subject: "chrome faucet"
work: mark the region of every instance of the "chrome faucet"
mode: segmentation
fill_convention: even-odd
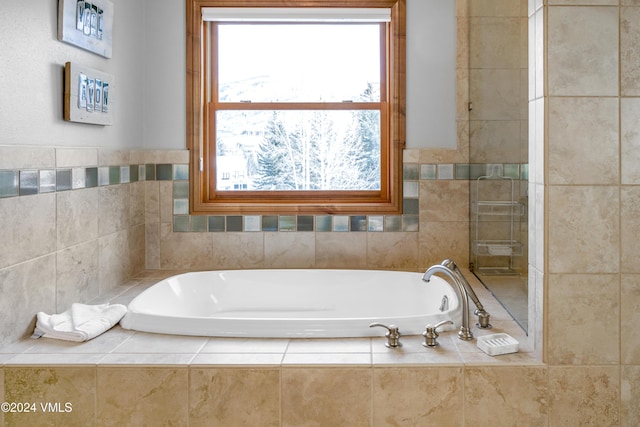
[[[464,276],[455,262],[450,259],[446,259],[440,264],[447,267],[454,273],[455,273],[459,280],[463,285],[467,293],[468,297],[470,297],[474,303],[476,307],[474,314],[478,316],[478,321],[477,326],[482,329],[488,329],[492,328],[490,321],[490,314],[485,309],[471,286]]]
[[[462,305],[462,323],[457,337],[462,340],[468,341],[473,339],[473,334],[469,327],[469,310],[468,293],[463,283],[455,272],[450,269],[447,265],[440,264],[436,264],[427,269],[422,279],[424,282],[429,282],[432,276],[437,273],[441,273],[447,275],[453,282],[458,291]]]

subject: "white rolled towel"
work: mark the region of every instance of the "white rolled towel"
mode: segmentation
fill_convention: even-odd
[[[85,305],[87,304],[74,303],[69,310],[59,314],[54,314],[50,315],[43,312],[38,312],[36,326],[32,338],[45,337],[78,342],[87,341],[105,332],[117,324],[125,314],[127,310],[126,306],[118,304]]]

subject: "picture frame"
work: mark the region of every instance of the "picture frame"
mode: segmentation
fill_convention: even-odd
[[[100,125],[113,125],[114,77],[110,74],[74,63],[68,62],[65,65],[64,88],[64,120],[75,122]]]
[[[108,58],[112,57],[113,22],[114,12],[113,3],[107,0],[59,0],[58,11],[58,36],[59,40]]]

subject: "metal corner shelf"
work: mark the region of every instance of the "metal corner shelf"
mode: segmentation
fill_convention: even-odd
[[[472,243],[472,251],[475,256],[474,265],[477,270],[496,272],[500,274],[508,274],[513,271],[513,257],[523,255],[523,244],[515,239],[516,224],[524,214],[524,205],[515,199],[515,184],[513,178],[493,174],[479,177],[476,181],[476,196],[478,200],[472,203],[472,211],[475,217],[475,238]],[[509,180],[511,193],[509,200],[485,200],[481,199],[480,183],[486,180]],[[480,229],[483,223],[480,218],[484,216],[496,217],[503,216],[508,224],[508,234],[507,232],[495,239],[480,239]],[[480,265],[478,257],[508,257],[508,266]]]

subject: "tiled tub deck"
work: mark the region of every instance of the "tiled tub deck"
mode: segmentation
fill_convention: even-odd
[[[461,342],[454,331],[441,333],[438,348],[424,348],[422,336],[403,336],[401,349],[387,349],[382,338],[324,339],[263,339],[217,338],[163,335],[131,331],[117,327],[86,343],[74,343],[43,338],[36,340],[28,339],[0,351],[3,402],[50,402],[71,403],[72,412],[4,413],[3,425],[19,425],[43,422],[61,422],[67,425],[170,425],[254,425],[258,426],[343,425],[393,425],[392,419],[441,421],[461,426],[464,411],[459,410],[469,391],[471,377],[480,369],[501,367],[501,372],[522,377],[525,387],[521,393],[530,393],[526,385],[542,390],[537,383],[546,379],[546,368],[533,356],[525,334],[484,287],[471,275],[467,274],[479,297],[492,316],[493,330],[472,329],[476,336],[500,332],[509,333],[520,342],[520,353],[491,357],[478,350],[475,341]],[[161,279],[180,272],[170,271],[147,271],[95,302],[127,303],[142,290]],[[531,416],[535,420],[546,412],[532,409]]]

